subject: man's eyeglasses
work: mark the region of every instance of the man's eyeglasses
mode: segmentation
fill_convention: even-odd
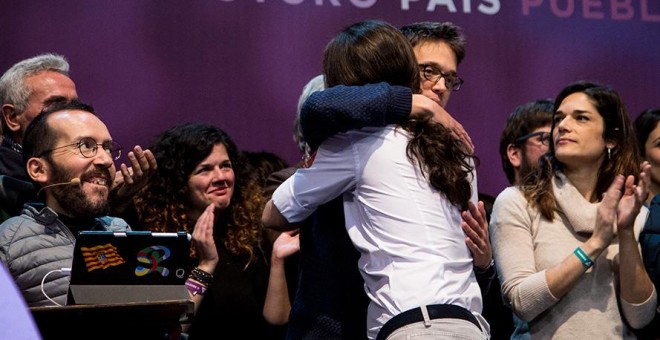
[[[548,132],[539,131],[537,132],[533,132],[518,138],[515,141],[517,145],[521,145],[522,144],[529,139],[534,137],[539,136],[539,140],[543,145],[548,146],[551,138],[551,134]]]
[[[112,141],[107,141],[103,143],[98,143],[92,137],[86,137],[75,143],[54,148],[40,153],[38,157],[41,157],[46,154],[53,151],[60,149],[69,147],[73,146],[77,146],[82,156],[87,158],[91,158],[96,156],[99,146],[101,146],[103,150],[109,154],[113,160],[119,159],[121,155],[122,147],[118,142]]]
[[[431,82],[436,83],[442,78],[444,79],[446,88],[450,89],[453,91],[458,91],[461,87],[461,85],[465,82],[455,74],[442,72],[439,68],[429,64],[419,64],[421,75],[427,80]]]

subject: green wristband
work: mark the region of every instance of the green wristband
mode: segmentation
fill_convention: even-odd
[[[592,261],[584,251],[578,246],[574,251],[574,253],[578,258],[586,269],[587,269],[593,266],[593,262]]]

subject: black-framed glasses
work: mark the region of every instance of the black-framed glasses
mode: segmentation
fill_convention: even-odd
[[[453,91],[458,91],[461,87],[464,82],[460,77],[453,73],[449,73],[443,72],[438,68],[433,65],[427,64],[419,64],[421,75],[427,80],[436,84],[441,78],[444,79],[446,88],[450,89]]]
[[[521,137],[517,138],[515,141],[517,145],[520,145],[529,139],[534,137],[539,136],[539,141],[544,145],[549,146],[549,144],[551,137],[551,133],[549,132],[538,131],[536,132],[530,133]]]
[[[100,146],[106,152],[110,155],[113,160],[119,159],[121,155],[122,147],[118,142],[112,141],[108,141],[101,143],[97,143],[93,138],[89,137],[84,137],[79,141],[75,143],[62,146],[51,149],[40,153],[38,157],[41,157],[46,154],[53,151],[64,148],[74,146],[78,148],[82,156],[86,158],[90,158],[95,157]]]

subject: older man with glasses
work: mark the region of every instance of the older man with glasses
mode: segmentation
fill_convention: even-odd
[[[527,103],[517,107],[509,116],[501,136],[499,149],[503,167],[510,185],[516,185],[535,168],[540,157],[548,151],[551,137],[550,133],[552,120],[553,102],[546,99]]]
[[[19,214],[24,203],[35,201],[34,192],[31,188],[30,178],[26,172],[22,156],[24,134],[31,121],[40,114],[42,110],[59,103],[65,103],[78,98],[75,84],[69,76],[69,63],[63,56],[47,53],[23,60],[15,64],[0,77],[0,119],[4,133],[0,147],[0,175],[6,195],[0,195],[0,221],[4,221],[5,215],[14,216]],[[156,169],[156,161],[150,150],[142,150],[140,146],[136,146],[131,150],[127,151],[129,162],[121,165],[112,188],[112,212],[123,213],[125,207],[132,199],[133,195],[145,185],[149,173]]]
[[[120,156],[122,149],[118,142],[113,141],[105,124],[96,116],[92,107],[74,100],[68,103],[58,103],[48,108],[33,120],[26,130],[23,140],[23,155],[29,176],[45,195],[45,208],[26,205],[20,215],[9,219],[0,225],[0,259],[10,271],[29,306],[62,305],[66,303],[69,281],[68,274],[62,269],[71,267],[76,236],[79,230],[94,230],[127,231],[131,229],[124,220],[106,216],[110,210],[109,195],[116,173],[114,162]]]

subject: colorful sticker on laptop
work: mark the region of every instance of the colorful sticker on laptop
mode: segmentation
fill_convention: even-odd
[[[166,268],[158,265],[163,261],[170,257],[171,252],[167,247],[158,245],[152,246],[143,249],[137,253],[137,261],[146,265],[142,266],[137,266],[135,270],[135,275],[139,277],[152,273],[158,272],[164,277],[168,276],[169,270]]]

